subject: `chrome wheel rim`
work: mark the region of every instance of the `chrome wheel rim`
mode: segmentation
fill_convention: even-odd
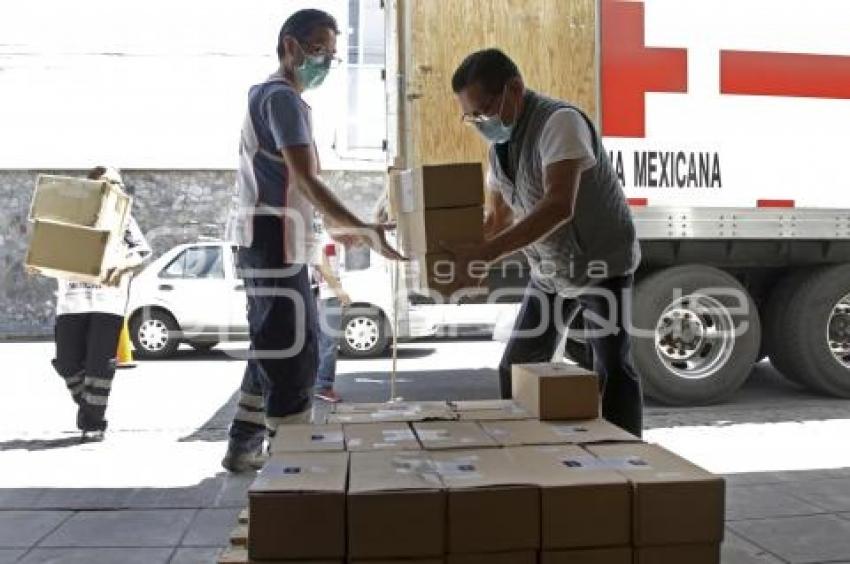
[[[147,350],[153,352],[157,352],[165,348],[169,339],[169,331],[165,323],[158,319],[148,319],[143,321],[139,328],[138,333],[139,343]]]
[[[830,351],[835,359],[845,368],[850,368],[850,294],[846,295],[834,305],[827,323],[827,340]]]
[[[678,299],[667,306],[660,316],[655,331],[655,344],[658,357],[668,370],[679,377],[690,380],[698,380],[710,377],[719,371],[726,363],[731,356],[735,340],[733,319],[727,308],[716,299],[706,295],[692,294]]]
[[[380,334],[380,330],[377,322],[373,319],[369,317],[356,317],[349,320],[344,331],[344,337],[347,343],[350,348],[359,352],[365,352],[371,350],[377,345]]]

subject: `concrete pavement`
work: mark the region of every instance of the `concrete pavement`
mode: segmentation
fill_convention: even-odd
[[[140,362],[138,368],[118,373],[109,412],[110,432],[104,443],[80,445],[73,429],[74,411],[61,382],[51,369],[52,344],[48,343],[1,344],[3,394],[0,398],[0,563],[211,562],[225,542],[245,498],[251,476],[226,476],[218,467],[243,365],[220,350],[205,354],[183,349],[173,361]],[[729,564],[850,562],[850,449],[846,449],[850,402],[815,396],[792,386],[767,365],[760,365],[746,387],[727,405],[676,410],[650,405],[647,410],[647,438],[679,452],[714,471],[726,473],[728,481],[727,534],[722,561]],[[401,345],[399,389],[407,399],[476,399],[496,396],[496,367],[503,346],[498,342],[470,341],[420,341]],[[387,398],[389,359],[341,361],[338,389],[348,401],[378,401]]]

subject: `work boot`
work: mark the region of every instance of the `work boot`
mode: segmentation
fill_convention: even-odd
[[[342,401],[342,399],[333,388],[328,387],[326,388],[321,388],[317,389],[315,393],[315,397],[326,402],[331,403],[338,403]]]
[[[107,428],[108,424],[107,420],[100,413],[84,402],[81,401],[77,413],[76,422],[78,429],[84,433],[99,433],[103,434]]]
[[[262,453],[262,446],[254,450],[247,451],[236,448],[233,445],[229,444],[227,451],[221,462],[223,468],[232,473],[242,473],[261,469],[269,457]]]

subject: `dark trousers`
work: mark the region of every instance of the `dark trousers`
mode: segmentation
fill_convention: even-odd
[[[592,290],[575,298],[565,298],[542,292],[531,285],[527,288],[511,339],[507,345],[499,367],[500,387],[503,399],[512,397],[511,370],[512,364],[550,362],[571,319],[580,312],[584,315],[585,330],[591,332],[587,336],[593,355],[593,366],[600,378],[603,418],[637,436],[642,434],[642,398],[640,378],[631,362],[629,334],[622,328],[631,326],[631,291],[633,276],[626,276],[608,279],[595,286]]]
[[[89,313],[65,314],[57,316],[55,327],[56,356],[52,363],[56,371],[64,380],[75,402],[87,408],[92,415],[102,419],[105,413],[116,367],[116,355],[123,318],[118,315],[96,312]]]
[[[306,265],[285,266],[271,253],[252,248],[240,248],[238,257],[239,267],[245,282],[248,305],[248,320],[251,342],[251,352],[242,381],[237,411],[230,429],[231,448],[242,450],[253,450],[261,445],[265,435],[265,417],[284,417],[302,412],[310,407],[317,366],[316,306]]]

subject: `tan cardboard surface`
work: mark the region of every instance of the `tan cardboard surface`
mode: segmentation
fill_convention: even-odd
[[[604,466],[615,469],[629,479],[633,488],[633,545],[638,546],[654,546],[672,544],[708,544],[720,542],[723,538],[725,502],[725,484],[723,479],[656,445],[632,443],[625,444],[588,445],[585,449],[603,460]]]
[[[560,551],[543,551],[540,556],[540,564],[632,564],[632,549],[628,547],[587,549]],[[678,564],[691,564],[687,561],[683,561]]]
[[[507,552],[539,549],[540,540],[540,489],[530,482],[528,470],[506,449],[434,451],[430,452],[441,478],[448,489],[448,552],[470,554],[492,552]]]
[[[631,434],[617,426],[603,419],[599,418],[585,421],[547,421],[542,424],[551,428],[559,437],[562,443],[577,444],[636,442],[642,442],[641,439]]]
[[[417,402],[409,401],[402,401],[393,403],[382,402],[364,403],[339,403],[334,405],[333,409],[333,413],[341,414],[362,413],[368,413],[394,411],[402,412],[409,411],[419,411],[450,410],[449,404],[445,401],[421,401]]]
[[[346,449],[351,452],[383,450],[420,450],[421,446],[418,441],[415,434],[407,422],[399,423],[377,423],[349,424],[344,426],[344,431],[346,442]]]
[[[512,384],[513,398],[517,403],[542,420],[573,420],[594,419],[599,417],[599,391],[598,376],[577,366],[561,363],[537,363],[535,364],[515,364],[512,368]]]
[[[344,424],[386,422],[426,421],[431,420],[451,420],[456,419],[456,415],[445,402],[403,402],[398,404],[376,404],[372,410],[366,407],[349,408],[345,410],[339,410],[328,415],[327,423],[340,423]],[[346,404],[352,406],[366,406],[370,404]]]
[[[631,541],[631,485],[622,474],[599,466],[595,457],[579,446],[572,445],[511,447],[507,449],[523,464],[529,476],[541,489],[541,541],[543,550],[627,546]]]
[[[110,254],[110,231],[102,230],[45,221],[35,221],[25,264],[38,270],[44,275],[86,282],[99,283],[104,274]]]
[[[469,401],[460,401],[452,402],[452,408],[458,415],[460,420],[494,421],[507,420],[516,420],[531,419],[533,416],[526,410],[518,405],[512,400],[473,400]]]
[[[288,453],[271,457],[249,490],[250,527],[249,532],[249,552],[252,559],[342,559],[345,555],[345,497],[348,469],[348,452],[324,452],[320,453]]]
[[[132,199],[117,186],[105,181],[81,178],[50,175],[40,175],[37,179],[29,216],[29,220],[46,220],[80,226],[107,230],[120,235],[124,228]]]
[[[446,558],[446,564],[537,564],[537,553],[534,551],[522,551],[520,552],[492,553],[474,554],[449,554]]]
[[[533,420],[499,421],[481,421],[480,424],[484,431],[502,446],[540,445],[555,444],[564,444],[565,440],[551,427],[542,421]]]
[[[386,452],[377,451],[352,453],[351,458],[348,503],[348,555],[353,558],[432,557],[440,557],[445,552],[445,527],[446,497],[442,482],[435,472],[433,463],[425,452]]]
[[[422,209],[461,207],[483,205],[484,181],[481,163],[458,163],[452,164],[424,166],[413,171],[400,183],[401,197],[401,208],[407,211]]]
[[[402,251],[406,254],[443,253],[457,243],[480,242],[483,238],[483,207],[478,205],[465,207],[420,210],[411,212],[402,212],[399,217],[399,224]]]
[[[498,446],[497,442],[483,430],[476,421],[438,421],[434,422],[418,422],[411,424],[424,449],[429,450],[438,450],[464,448],[481,448]]]
[[[706,545],[677,545],[650,547],[643,547],[635,549],[634,564],[721,564],[721,550],[719,544],[708,544]]]
[[[270,454],[277,454],[289,452],[317,452],[340,451],[344,450],[344,438],[342,425],[336,424],[314,425],[303,424],[285,424],[278,427],[275,434],[270,443]]]

